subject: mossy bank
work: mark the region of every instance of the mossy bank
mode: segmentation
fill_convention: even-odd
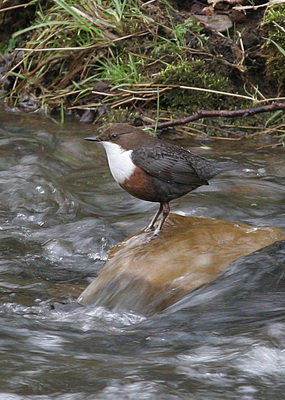
[[[281,98],[285,96],[285,76],[283,67],[285,59],[285,39],[284,26],[285,4],[281,2],[270,6],[264,2],[236,3],[218,2],[212,6],[206,2],[117,0],[55,0],[51,1],[31,1],[24,5],[20,2],[4,1],[0,9],[1,53],[1,82],[7,106],[50,112],[61,112],[62,118],[68,113],[74,113],[88,122],[118,119],[122,122],[142,121],[146,124],[162,117],[172,118],[194,113],[199,109],[232,109],[250,107],[266,99]],[[280,112],[269,119],[268,123],[282,122]],[[220,25],[213,25],[216,20]]]

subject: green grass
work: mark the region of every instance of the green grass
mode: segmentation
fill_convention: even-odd
[[[144,59],[137,59],[131,54],[127,55],[122,55],[117,57],[107,58],[102,59],[97,62],[96,70],[98,73],[99,80],[106,81],[112,85],[117,86],[122,85],[130,85],[140,83],[142,82],[143,76],[140,71],[144,65]]]

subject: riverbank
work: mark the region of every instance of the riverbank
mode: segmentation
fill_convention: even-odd
[[[269,102],[273,99],[282,99],[285,94],[285,75],[283,66],[285,57],[285,34],[283,29],[285,6],[284,1],[268,3],[257,1],[253,4],[238,0],[233,2],[208,0],[202,2],[170,1],[121,1],[113,0],[95,2],[90,0],[72,1],[53,0],[48,2],[32,1],[25,5],[7,1],[0,10],[2,42],[1,79],[6,104],[10,107],[17,107],[28,110],[61,113],[62,120],[66,114],[74,113],[84,122],[93,123],[128,122],[139,125],[146,125],[155,121],[181,117],[194,113],[199,109],[239,109]],[[283,113],[277,113],[235,121],[233,125],[246,127],[247,135],[265,125],[282,139],[285,135]],[[211,126],[211,135],[226,136],[231,135],[231,128],[224,126],[234,122],[224,119],[220,124],[220,129],[213,132]],[[195,123],[192,132],[208,132],[208,123],[200,124]],[[11,22],[17,20],[17,24]]]

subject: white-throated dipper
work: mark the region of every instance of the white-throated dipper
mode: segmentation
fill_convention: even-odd
[[[194,154],[190,151],[178,146],[163,141],[146,133],[142,129],[126,124],[113,124],[98,136],[84,139],[91,141],[95,141],[103,145],[106,152],[110,169],[115,181],[125,190],[132,195],[143,200],[160,203],[159,209],[146,229],[148,231],[153,229],[158,217],[162,212],[162,217],[152,237],[156,237],[161,229],[170,211],[169,202],[186,194],[203,185],[208,185],[208,180],[222,172],[238,168],[239,164],[234,162],[218,162],[204,158]]]

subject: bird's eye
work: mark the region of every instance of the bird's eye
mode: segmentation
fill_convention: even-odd
[[[110,136],[112,140],[115,140],[116,139],[118,135],[116,133],[112,133]]]

